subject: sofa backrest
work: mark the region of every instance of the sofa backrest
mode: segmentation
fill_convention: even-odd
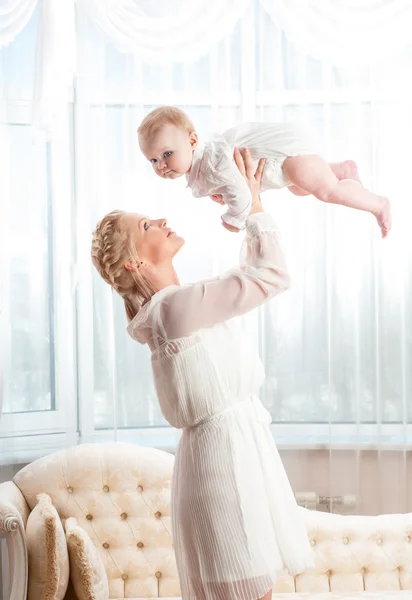
[[[37,494],[44,492],[49,494],[62,519],[76,517],[79,523],[88,533],[102,556],[108,577],[111,598],[171,597],[180,595],[178,579],[171,537],[170,490],[174,459],[172,455],[158,450],[122,443],[112,443],[100,445],[85,444],[44,457],[28,465],[15,476],[14,481],[25,497],[30,509],[34,509]],[[275,584],[275,591],[302,592],[355,591],[385,589],[412,589],[412,514],[369,517],[361,516],[344,516],[305,510],[301,509],[307,527],[309,539],[315,555],[315,570],[293,577],[286,575]]]
[[[299,591],[312,592],[366,591],[385,590],[412,590],[412,514],[369,516],[338,515],[314,511],[308,511],[302,508],[302,513],[307,525],[308,534],[315,556],[315,571],[303,573],[295,578],[295,589]]]
[[[103,445],[83,444],[39,459],[22,469],[14,478],[14,483],[19,487],[31,510],[36,504],[36,497],[41,491],[49,494],[62,520],[75,516],[79,523],[88,533],[102,556],[108,577],[111,598],[136,597],[167,597],[179,595],[179,587],[171,536],[170,489],[174,458],[171,454],[154,449],[123,443],[101,444]]]

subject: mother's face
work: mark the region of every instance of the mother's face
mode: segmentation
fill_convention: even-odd
[[[180,237],[168,227],[166,219],[160,219],[154,220],[142,215],[132,213],[128,213],[125,217],[126,225],[131,233],[131,237],[134,243],[140,260],[152,266],[156,266],[171,262],[173,258],[184,244],[184,239]]]

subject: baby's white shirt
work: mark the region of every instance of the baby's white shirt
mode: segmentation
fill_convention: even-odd
[[[266,123],[248,122],[231,129],[203,144],[199,143],[194,152],[191,169],[186,176],[188,185],[191,189],[193,196],[198,198],[217,194],[221,194],[228,209],[222,217],[225,222],[242,230],[250,211],[251,201],[251,193],[245,180],[237,168],[233,158],[234,147],[244,147],[248,148],[254,161],[264,158],[276,166],[277,177],[267,177],[265,189],[282,187],[288,183],[279,174],[284,160],[289,156],[296,156],[313,153],[311,145],[306,136],[294,125],[286,123]],[[264,171],[269,170],[267,164]]]

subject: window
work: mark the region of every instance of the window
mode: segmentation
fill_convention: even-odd
[[[158,406],[152,381],[149,351],[127,337],[123,303],[100,279],[90,264],[90,237],[97,220],[115,207],[169,218],[186,239],[186,248],[176,263],[183,281],[194,281],[220,272],[237,262],[240,239],[218,229],[220,208],[205,200],[194,200],[183,179],[168,183],[156,178],[137,148],[136,129],[143,116],[157,104],[176,104],[188,111],[202,138],[246,120],[294,120],[303,122],[313,136],[316,149],[330,161],[357,159],[365,185],[393,197],[398,225],[392,237],[382,245],[372,216],[281,192],[265,193],[265,204],[280,223],[293,282],[292,290],[244,320],[264,361],[267,377],[261,396],[284,439],[329,439],[332,430],[344,438],[357,435],[409,436],[412,417],[411,391],[412,339],[410,335],[412,254],[408,241],[411,212],[400,173],[409,173],[407,141],[412,133],[409,81],[412,59],[412,47],[396,60],[358,71],[335,68],[307,56],[284,36],[256,1],[228,36],[202,58],[182,64],[151,65],[137,57],[121,53],[79,13],[77,22],[78,68],[75,93],[68,101],[64,136],[49,143],[33,138],[30,122],[37,21],[37,13],[11,46],[0,50],[2,156],[10,168],[2,171],[1,224],[1,319],[4,416],[0,425],[0,435],[23,438],[28,435],[80,435],[83,441],[151,435],[151,443],[166,425]]]
[[[72,194],[70,143],[72,110],[69,104],[65,134],[62,138],[50,143],[35,135],[30,125],[33,106],[31,101],[34,72],[37,22],[36,9],[29,24],[11,45],[0,50],[1,118],[1,144],[2,170],[0,177],[1,188],[1,303],[2,385],[3,413],[0,427],[1,437],[22,439],[26,435],[48,435],[76,428],[75,414],[76,400],[75,391],[73,297],[71,283],[73,261]]]

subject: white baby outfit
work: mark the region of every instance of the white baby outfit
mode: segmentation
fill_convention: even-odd
[[[270,429],[271,417],[257,396],[264,379],[263,367],[255,348],[247,342],[238,325],[232,318],[248,312],[288,288],[288,274],[272,218],[264,212],[248,217],[246,224],[245,260],[240,266],[224,276],[190,285],[167,287],[154,295],[129,324],[128,332],[137,342],[149,344],[152,352],[152,366],[158,399],[164,416],[172,426],[184,430],[176,455],[172,487],[173,537],[183,600],[256,600],[267,593],[278,576],[287,568],[292,575],[313,567],[311,547]]]
[[[267,123],[249,122],[228,130],[221,135],[204,144],[199,144],[194,152],[191,170],[186,176],[188,185],[191,189],[193,194],[196,198],[217,194],[221,194],[229,210],[222,217],[225,222],[242,230],[250,211],[251,199],[251,194],[246,181],[240,173],[233,159],[233,153],[234,147],[247,148],[251,151],[251,155],[256,164],[261,157],[266,159],[261,187],[262,191],[270,189],[278,189],[286,186],[290,183],[283,172],[283,162],[289,156],[298,156],[315,153],[307,136],[294,125],[283,123]]]

